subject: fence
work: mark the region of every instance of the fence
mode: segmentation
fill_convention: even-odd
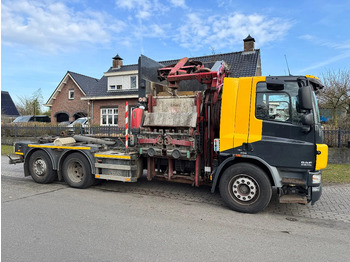
[[[350,130],[346,130],[339,128],[340,129],[324,130],[324,136],[325,142],[328,146],[333,147],[350,147]]]
[[[34,138],[45,136],[58,136],[68,134],[90,134],[104,136],[117,136],[125,133],[125,128],[122,128],[114,126],[106,126],[88,127],[84,127],[80,126],[67,128],[68,127],[56,126],[25,126],[9,125],[1,126],[1,136],[12,137],[36,137]]]
[[[35,137],[35,138],[43,136],[57,136],[67,134],[91,134],[99,136],[118,136],[125,133],[125,128],[123,128],[112,126],[105,126],[89,127],[87,128],[79,126],[72,128],[63,127],[59,126],[27,126],[7,125],[1,127],[1,135],[8,137]],[[338,129],[334,129],[324,130],[324,134],[325,142],[328,146],[333,147],[350,147],[350,130],[345,130],[340,128]]]

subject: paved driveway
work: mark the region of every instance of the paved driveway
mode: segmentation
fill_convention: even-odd
[[[275,195],[269,205],[263,213],[271,213],[278,214],[297,219],[298,217],[309,218],[314,218],[331,221],[340,221],[350,223],[350,184],[343,185],[324,185],[321,199],[312,206],[311,204],[306,205],[294,204],[279,204]],[[210,194],[210,188],[206,187],[194,188],[189,185],[156,181],[148,182],[145,177],[136,183],[125,183],[110,181],[104,181],[94,188],[99,190],[120,192],[125,193],[129,193],[137,195],[152,195],[166,198],[182,200],[193,202],[204,203],[215,205],[225,206],[218,192],[214,194]],[[23,164],[9,165],[7,157],[2,156],[1,160],[2,166],[2,176],[16,177],[19,179],[23,179]],[[2,188],[2,197],[3,201],[13,196],[8,195],[6,188]],[[57,186],[63,182],[56,182]],[[41,185],[37,185],[38,191]],[[25,178],[30,180],[32,178]]]

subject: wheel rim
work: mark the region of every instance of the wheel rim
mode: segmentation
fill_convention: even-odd
[[[84,169],[81,163],[77,161],[72,161],[68,164],[67,173],[67,174],[70,180],[75,183],[78,183],[82,181],[84,176]]]
[[[260,189],[258,183],[251,177],[245,174],[239,174],[232,179],[230,184],[230,188],[231,188],[230,192],[232,196],[235,201],[240,203],[241,204],[251,204],[256,201],[260,193]]]
[[[47,166],[45,161],[43,159],[39,158],[37,158],[33,163],[33,170],[35,175],[38,176],[44,176],[47,170]]]

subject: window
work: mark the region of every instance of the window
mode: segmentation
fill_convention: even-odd
[[[265,82],[260,82],[257,84],[256,105],[256,117],[259,119],[275,121],[279,121],[292,123],[297,125],[301,125],[301,119],[303,114],[299,108],[298,93],[299,87],[297,81],[284,81],[284,90],[279,92],[273,91],[268,90]]]
[[[137,77],[135,76],[130,76],[130,88],[132,89],[136,89],[137,87]]]
[[[109,91],[121,90],[122,89],[122,85],[110,85],[109,87]]]
[[[288,94],[284,93],[257,93],[256,102],[256,116],[258,119],[285,122],[290,122],[290,99]]]
[[[74,98],[74,90],[69,90],[69,99],[73,100]]]
[[[110,125],[117,126],[118,124],[118,108],[102,108],[101,111],[101,125]]]

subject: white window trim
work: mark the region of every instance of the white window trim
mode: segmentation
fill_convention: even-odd
[[[103,124],[103,116],[102,112],[103,110],[107,110],[108,113],[108,110],[112,110],[113,114],[112,112],[112,120],[114,123],[114,115],[115,117],[114,111],[116,108],[117,112],[117,123],[119,119],[119,114],[118,107],[102,107],[104,108],[100,108],[100,125],[103,126],[118,126],[118,123],[108,124],[110,123]],[[106,113],[105,116],[106,114],[106,122],[108,122],[108,115],[110,114]]]
[[[120,77],[121,79],[110,81],[112,80],[108,79],[107,91],[110,92],[118,91],[123,90],[137,90],[138,88],[138,75],[134,74],[130,74],[126,75],[114,76],[114,78],[117,77],[117,78]],[[134,88],[130,87],[132,86],[132,82],[131,80],[134,76],[135,78],[135,86]]]
[[[70,100],[74,100],[75,94],[74,95],[74,90],[69,90],[68,95],[68,99]],[[73,94],[73,99],[71,96],[72,92]]]

